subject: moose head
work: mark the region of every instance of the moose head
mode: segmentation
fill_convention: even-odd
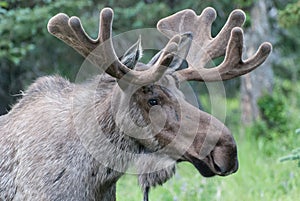
[[[98,104],[99,121],[109,139],[113,132],[122,135],[126,135],[138,145],[134,153],[143,154],[144,157],[140,157],[140,181],[145,193],[145,200],[148,200],[148,191],[150,187],[164,182],[172,176],[174,162],[187,161],[193,164],[198,171],[205,177],[210,177],[216,175],[225,176],[237,171],[238,165],[236,144],[230,131],[221,121],[189,103],[180,89],[180,85],[186,81],[210,82],[228,80],[245,74],[253,70],[264,62],[271,51],[271,44],[266,42],[261,45],[255,55],[246,60],[242,60],[243,40],[243,32],[241,28],[245,19],[245,14],[240,9],[232,12],[223,28],[215,38],[211,37],[211,26],[216,17],[215,9],[206,8],[199,17],[191,10],[183,10],[158,22],[157,29],[170,39],[165,47],[146,64],[138,61],[141,55],[140,40],[121,58],[118,57],[114,48],[112,38],[112,32],[113,10],[105,7],[100,14],[100,27],[98,38],[94,40],[89,37],[84,30],[78,17],[69,17],[64,14],[58,14],[49,21],[48,28],[49,32],[73,48],[92,63],[103,70],[116,80],[110,94]],[[114,121],[114,129],[101,121],[103,110],[108,110]],[[206,67],[209,62],[221,56],[225,56],[224,61],[218,66],[211,68]],[[179,68],[185,60],[188,64],[187,68]],[[170,165],[155,169],[158,163]],[[125,142],[120,141],[116,146],[123,147]],[[151,155],[148,159],[146,155]]]

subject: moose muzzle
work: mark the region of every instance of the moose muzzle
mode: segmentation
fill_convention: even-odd
[[[175,141],[176,146],[172,146],[178,151],[179,150],[184,153],[178,161],[190,161],[204,177],[210,177],[216,175],[225,176],[237,171],[238,167],[237,150],[236,143],[229,129],[219,120],[208,113],[204,112],[184,101],[181,104],[181,119],[179,131]]]

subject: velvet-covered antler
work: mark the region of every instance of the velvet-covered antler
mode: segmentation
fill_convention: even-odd
[[[243,75],[253,70],[264,62],[271,51],[272,47],[270,43],[266,42],[261,45],[255,55],[244,61],[242,60],[243,38],[243,32],[241,28],[245,20],[245,15],[243,11],[237,9],[232,12],[223,28],[215,38],[211,38],[211,26],[216,17],[216,11],[212,8],[209,7],[204,10],[200,16],[197,16],[194,11],[189,9],[181,11],[173,15],[159,21],[157,25],[158,30],[169,37],[187,32],[191,32],[193,36],[193,40],[187,59],[189,64],[189,68],[178,71],[176,73],[180,80],[211,81],[215,81],[226,80]],[[205,68],[205,65],[210,61],[224,55],[225,55],[225,59],[219,66],[212,68]]]
[[[90,61],[97,66],[99,66],[112,76],[118,79],[122,78],[129,83],[144,85],[158,80],[163,74],[172,60],[174,55],[176,53],[180,39],[180,36],[174,36],[166,46],[162,54],[152,68],[144,71],[136,71],[129,68],[123,64],[118,58],[115,52],[112,41],[112,32],[113,10],[109,8],[104,8],[100,14],[100,22],[98,38],[94,40],[87,35],[82,26],[80,19],[76,17],[69,18],[66,14],[61,13],[51,18],[48,24],[48,31],[55,36],[60,39],[73,48]]]

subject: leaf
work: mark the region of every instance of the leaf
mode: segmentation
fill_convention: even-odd
[[[289,155],[284,157],[283,157],[278,160],[281,162],[292,160],[292,157],[294,156]]]
[[[8,8],[9,5],[8,2],[4,1],[0,1],[0,7],[4,8]]]

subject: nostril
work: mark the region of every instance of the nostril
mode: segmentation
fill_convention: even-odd
[[[220,173],[224,173],[221,167],[219,167],[214,161],[213,163],[215,171]]]
[[[227,169],[217,164],[213,156],[213,155],[212,153],[211,157],[213,165],[214,168],[217,173],[225,174],[227,171],[225,170]]]
[[[237,171],[238,169],[238,162],[237,157],[236,155],[228,154],[222,150],[218,149],[215,149],[215,150],[211,152],[210,157],[209,157],[211,161],[210,162],[211,168],[214,169],[215,173],[221,176],[225,176],[233,173]]]

